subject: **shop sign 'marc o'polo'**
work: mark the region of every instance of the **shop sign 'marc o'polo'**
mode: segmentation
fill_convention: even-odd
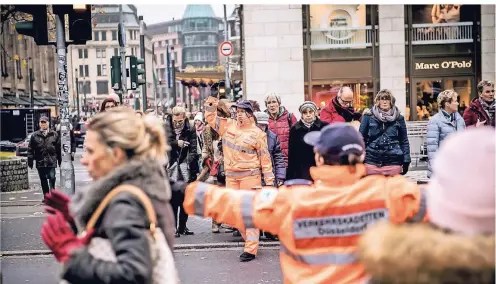
[[[472,58],[446,58],[442,58],[430,57],[428,58],[415,58],[413,62],[413,72],[415,76],[440,76],[463,75],[474,75],[474,63]]]
[[[425,63],[419,62],[415,63],[415,68],[416,70],[435,69],[441,69],[439,68],[448,69],[469,68],[473,67],[472,66],[472,60],[466,61],[458,61],[455,60],[451,61],[444,61],[440,63]]]

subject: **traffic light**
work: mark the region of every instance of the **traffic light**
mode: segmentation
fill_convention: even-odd
[[[233,88],[234,100],[236,101],[242,98],[243,94],[242,89],[242,81],[240,80],[235,80],[233,83]]]
[[[147,82],[143,79],[138,78],[139,75],[144,75],[146,70],[142,69],[138,69],[138,65],[143,65],[144,68],[144,66],[145,60],[143,59],[138,58],[135,56],[129,56],[130,60],[130,74],[131,90],[135,90],[139,87],[138,86],[142,85],[146,83]]]
[[[87,40],[92,40],[91,5],[71,5],[73,6],[68,14],[69,22],[68,24],[69,28],[69,38],[72,42],[72,44],[80,44],[85,45]]]
[[[32,21],[27,21],[19,22],[15,24],[15,28],[18,34],[27,36],[32,37],[37,45],[48,45],[49,43],[48,39],[47,18],[47,5],[17,5],[15,7],[17,11],[32,15]]]
[[[121,80],[122,75],[121,68],[121,60],[120,56],[112,56],[110,60],[111,74],[111,88],[115,90],[120,90],[121,88]]]

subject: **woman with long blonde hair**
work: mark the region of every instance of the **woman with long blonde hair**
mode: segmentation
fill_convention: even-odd
[[[162,123],[153,116],[137,117],[132,109],[124,107],[115,107],[98,114],[89,122],[86,140],[86,149],[81,162],[87,169],[94,182],[85,192],[78,192],[72,200],[67,196],[55,190],[46,198],[47,211],[52,213],[43,225],[41,235],[46,245],[52,250],[57,261],[64,264],[62,278],[71,283],[152,283],[152,277],[156,277],[156,255],[161,252],[154,244],[168,251],[168,267],[174,268],[172,256],[174,225],[173,213],[169,204],[171,190],[165,171],[167,145]],[[79,232],[83,231],[86,235],[78,236],[68,227],[70,223]],[[104,247],[97,247],[94,240],[105,243]],[[176,278],[173,268],[170,278]],[[106,210],[100,211],[102,206]],[[106,206],[101,205],[108,201]]]

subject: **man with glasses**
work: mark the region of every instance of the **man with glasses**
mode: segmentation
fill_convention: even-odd
[[[321,120],[330,124],[338,122],[346,122],[359,121],[361,117],[360,113],[354,111],[353,104],[354,94],[351,88],[345,86],[340,89],[336,97],[332,99],[326,107],[321,111],[320,116]]]
[[[36,166],[39,176],[43,193],[45,195],[55,188],[56,178],[56,173],[57,161],[60,166],[61,160],[60,138],[57,132],[49,129],[49,120],[47,116],[42,116],[39,121],[40,130],[34,132],[30,139],[28,147],[28,165],[31,170],[33,168],[34,160],[36,160]]]
[[[494,84],[492,81],[484,80],[477,85],[478,97],[473,99],[470,104],[468,108],[465,109],[463,116],[463,118],[467,127],[473,126],[477,127],[485,125],[495,127],[495,97]]]

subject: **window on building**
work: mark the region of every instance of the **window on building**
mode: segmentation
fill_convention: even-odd
[[[165,46],[165,41],[160,41],[160,46]]]
[[[81,49],[78,49],[78,55],[79,59],[83,59],[83,58],[87,59],[88,57],[88,49],[83,48],[79,48]]]
[[[99,31],[94,31],[93,34],[94,34],[93,37],[93,41],[99,41]]]
[[[108,39],[106,38],[107,32],[106,31],[102,31],[101,34],[102,41],[106,41]]]
[[[161,54],[160,55],[160,63],[161,65],[165,64],[165,57],[163,53]]]
[[[97,95],[99,95],[108,94],[109,90],[108,91],[109,85],[108,81],[97,81],[96,83],[97,91]]]
[[[79,88],[78,90],[80,95],[85,94],[91,94],[91,82],[89,81],[79,81]]]
[[[89,65],[79,65],[79,77],[89,77]]]
[[[98,64],[97,67],[97,76],[107,76],[107,68],[106,64]]]
[[[97,48],[96,51],[96,57],[99,58],[106,58],[106,49],[102,48],[104,49]]]
[[[131,55],[134,56],[135,54],[135,49],[133,46],[131,49]]]
[[[177,51],[174,51],[174,58],[177,63],[178,61],[179,60],[177,55]]]
[[[113,30],[112,33],[112,40],[114,40],[112,41],[117,40],[117,31]]]
[[[114,48],[114,56],[118,56],[119,55],[118,50],[118,48]]]

